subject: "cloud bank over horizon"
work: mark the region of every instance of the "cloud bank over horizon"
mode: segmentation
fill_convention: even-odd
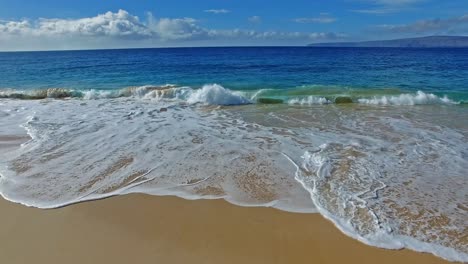
[[[157,18],[148,11],[145,21],[121,9],[116,12],[108,12],[91,17],[73,19],[41,18],[33,21],[25,19],[17,21],[0,21],[0,50],[36,50],[69,49],[115,48],[138,47],[187,46],[208,45],[215,40],[217,45],[267,45],[271,43],[280,45],[284,44],[303,45],[310,42],[339,40],[344,37],[344,34],[329,32],[316,32],[260,31],[240,29],[231,29],[221,30],[202,27],[197,19],[187,17],[183,18]],[[255,18],[257,23],[260,18]]]
[[[464,34],[468,33],[468,14],[457,17],[453,17],[445,19],[436,19],[420,20],[413,23],[405,24],[392,25],[386,24],[377,26],[377,30],[388,32],[390,33],[403,34],[407,33],[412,34],[418,33],[425,34]]]
[[[328,12],[320,12],[308,13],[309,16],[301,16],[286,18],[274,18],[244,13],[232,21],[225,18],[235,14],[235,11],[228,9],[201,9],[199,14],[205,14],[209,17],[195,18],[197,16],[177,17],[154,16],[151,12],[140,12],[143,16],[139,17],[123,9],[77,18],[48,18],[0,20],[0,51],[37,50],[99,49],[114,48],[184,47],[197,46],[282,46],[302,46],[307,44],[321,42],[356,41],[403,37],[412,37],[432,35],[468,35],[468,13],[450,17],[413,20],[405,20],[407,23],[392,23],[382,11],[389,7],[393,10],[411,7],[428,0],[361,0],[382,9],[364,10],[347,10],[349,14],[358,13],[362,16],[378,17],[374,21],[390,22],[362,24],[351,30],[343,29],[349,22],[342,16]],[[284,26],[279,30],[269,28],[277,24]],[[207,25],[219,25],[218,29]],[[226,22],[221,27],[218,22]]]
[[[414,8],[414,6],[421,3],[426,0],[361,0],[369,3],[373,6],[371,8],[363,9],[356,9],[351,11],[356,13],[369,14],[380,15],[400,12],[409,9]]]

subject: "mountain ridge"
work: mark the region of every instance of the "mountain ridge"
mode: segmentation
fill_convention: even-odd
[[[368,41],[352,42],[335,42],[313,43],[306,46],[313,47],[389,47],[412,48],[461,48],[468,47],[468,36],[425,36],[427,37],[404,38],[399,39],[383,40]]]

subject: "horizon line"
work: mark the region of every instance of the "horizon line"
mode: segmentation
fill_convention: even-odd
[[[0,53],[5,53],[38,52],[52,52],[87,51],[93,51],[116,50],[132,50],[155,49],[177,49],[212,48],[302,48],[300,47],[309,48],[407,48],[418,48],[416,47],[351,47],[341,46],[343,47],[335,46],[336,47],[330,46],[315,46],[313,45],[328,44],[337,44],[374,42],[383,41],[390,41],[412,39],[435,37],[468,37],[468,35],[426,35],[428,36],[417,37],[397,38],[393,39],[373,40],[349,41],[322,42],[310,43],[302,45],[237,45],[231,46],[227,45],[211,46],[173,46],[151,47],[132,47],[112,48],[68,49],[55,49],[33,50],[0,50]],[[424,47],[425,49],[434,48],[467,48],[465,47]]]

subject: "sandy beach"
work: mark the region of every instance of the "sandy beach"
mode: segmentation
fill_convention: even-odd
[[[359,263],[402,264],[407,263],[416,264],[449,263],[430,254],[404,250],[388,250],[367,246],[343,234],[330,222],[318,214],[291,213],[271,208],[259,207],[242,207],[231,204],[223,200],[187,200],[171,196],[153,196],[142,194],[132,194],[76,204],[61,208],[48,210],[33,208],[10,202],[0,198],[0,210],[2,214],[0,229],[0,263],[16,264],[31,263],[43,264],[66,263],[212,263]],[[0,137],[0,149],[4,151],[10,148],[14,148],[29,139],[26,135]]]
[[[270,208],[239,207],[220,200],[201,200],[191,201],[173,197],[159,197],[135,194],[78,204],[58,209],[48,210],[29,208],[0,199],[0,209],[2,213],[2,224],[0,228],[0,263],[134,263],[382,263],[446,263],[444,261],[431,255],[404,250],[394,251],[370,247],[345,236],[328,221],[317,214],[298,214],[285,212]]]
[[[0,264],[377,264],[411,264],[468,263],[468,0],[437,1],[411,0],[279,1],[126,1],[0,0]]]

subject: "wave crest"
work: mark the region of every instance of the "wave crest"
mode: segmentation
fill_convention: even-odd
[[[450,99],[445,96],[443,97],[439,97],[436,95],[429,93],[425,93],[418,90],[416,94],[401,94],[397,96],[388,96],[374,97],[370,99],[362,98],[357,101],[362,104],[377,105],[415,105],[436,104],[456,104],[458,103]]]
[[[52,98],[58,99],[69,98],[79,98],[87,100],[100,99],[108,99],[124,97],[129,97],[142,99],[182,101],[191,104],[220,105],[239,105],[272,100],[281,103],[286,103],[290,105],[297,105],[306,106],[330,104],[351,103],[355,103],[367,105],[408,105],[406,106],[437,104],[445,105],[464,104],[464,101],[455,101],[445,96],[441,97],[434,94],[421,91],[414,93],[404,93],[397,95],[375,95],[372,97],[364,95],[355,95],[347,93],[332,94],[302,95],[291,97],[291,91],[287,90],[262,89],[249,91],[237,91],[228,89],[218,84],[207,84],[198,89],[187,86],[177,86],[170,84],[159,86],[148,85],[142,86],[134,86],[121,89],[109,90],[76,90],[64,88],[52,88],[36,90],[26,90],[0,89],[0,98],[6,98],[28,100],[32,100]],[[372,93],[374,90],[369,90],[367,94]]]
[[[317,105],[328,104],[332,103],[330,100],[324,97],[309,96],[305,98],[294,98],[288,101],[288,104],[293,105]]]
[[[204,85],[201,89],[195,90],[191,93],[187,99],[187,102],[190,104],[201,103],[211,105],[238,105],[247,104],[251,103],[251,101],[239,94],[238,94],[231,90],[225,88],[217,84],[213,84],[211,85]]]

